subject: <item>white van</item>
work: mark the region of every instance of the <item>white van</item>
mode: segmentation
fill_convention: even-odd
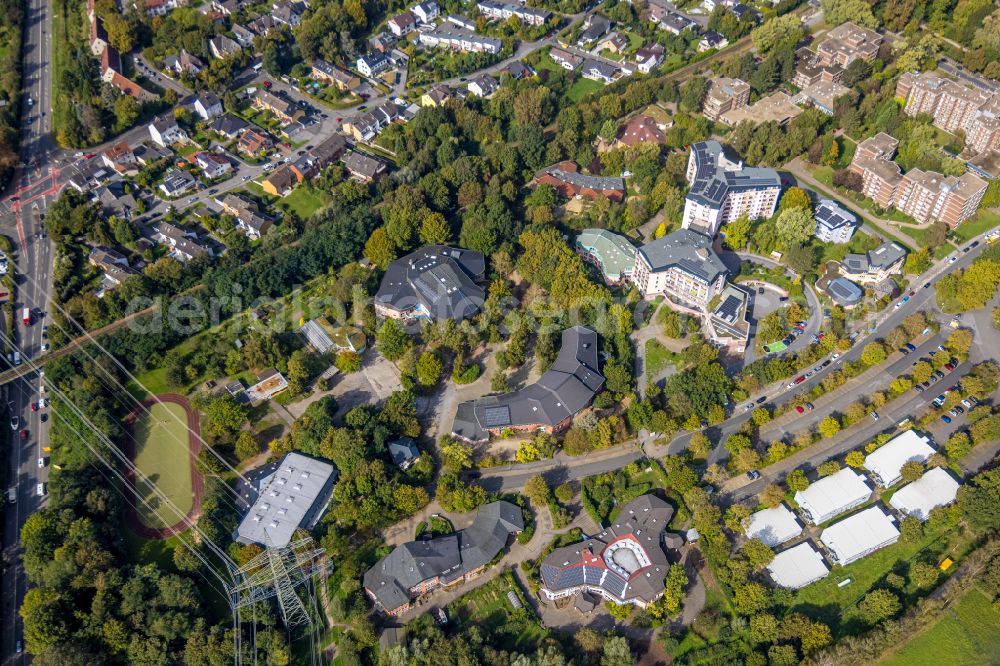
[[[36,496],[42,497],[46,495],[45,482],[41,482],[36,485]]]

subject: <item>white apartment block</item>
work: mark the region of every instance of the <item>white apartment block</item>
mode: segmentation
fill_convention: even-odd
[[[463,32],[444,29],[439,29],[434,31],[420,32],[419,37],[419,43],[424,46],[439,48],[445,48],[456,51],[467,52],[483,52],[497,55],[501,49],[501,42],[497,39]]]
[[[517,18],[520,22],[536,26],[543,25],[551,16],[551,12],[534,8],[519,4],[513,4],[491,0],[479,0],[477,7],[479,13],[491,19],[506,20],[512,17]]]
[[[711,238],[690,229],[682,229],[665,236],[638,249],[631,279],[647,298],[662,294],[681,305],[704,311],[713,297],[722,292],[728,270],[712,249]]]

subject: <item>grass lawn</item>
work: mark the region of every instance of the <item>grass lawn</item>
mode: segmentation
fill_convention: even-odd
[[[565,71],[562,67],[553,61],[549,55],[546,53],[541,55],[537,62],[533,67],[536,71],[547,70],[555,72]]]
[[[138,514],[143,523],[152,527],[165,527],[175,524],[192,508],[193,494],[188,446],[187,414],[182,406],[171,403],[156,403],[149,408],[148,412],[140,415],[133,428],[136,449],[135,462],[136,466],[154,487],[171,500],[177,508],[163,506],[150,485],[137,479],[136,491],[140,498],[146,498],[148,504],[140,502],[137,507]]]
[[[964,241],[968,241],[979,235],[992,229],[1000,224],[1000,215],[988,209],[980,209],[974,217],[954,229],[954,234]]]
[[[908,666],[912,664],[933,664],[937,666],[965,666],[995,664],[1000,651],[1000,610],[992,606],[989,599],[975,586],[968,590],[949,608],[943,611],[940,619],[932,626],[905,644],[899,651],[880,662],[885,666]]]
[[[317,210],[323,206],[325,202],[320,194],[301,185],[293,190],[291,194],[279,200],[279,206],[289,212],[295,215],[301,220],[306,221]]]
[[[508,633],[510,640],[509,648],[522,652],[532,652],[548,635],[548,631],[541,626],[526,600],[522,591],[516,584],[511,573],[507,571],[488,583],[462,596],[447,607],[448,615],[461,631],[462,625],[484,626],[492,632]],[[520,599],[523,609],[515,609],[508,597],[510,590]]]
[[[578,102],[587,95],[597,91],[605,87],[600,82],[589,79],[586,79],[581,77],[570,87],[566,94],[567,98],[574,102]]]
[[[680,355],[668,350],[662,343],[655,339],[651,339],[646,342],[646,374],[647,378],[655,377],[666,368],[668,364],[675,363],[679,360]]]

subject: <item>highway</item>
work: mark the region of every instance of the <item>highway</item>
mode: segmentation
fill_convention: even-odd
[[[43,317],[35,315],[33,325],[25,327],[20,321],[20,310],[26,306],[39,314],[46,311],[51,283],[52,245],[48,238],[41,235],[44,214],[51,194],[52,179],[45,179],[41,169],[50,164],[55,148],[50,132],[51,86],[50,53],[51,15],[43,0],[28,0],[26,11],[22,108],[21,167],[15,178],[18,199],[10,204],[12,215],[3,216],[4,226],[0,231],[12,238],[16,248],[10,270],[17,271],[14,332],[16,344],[32,358],[41,353]],[[26,588],[26,580],[20,564],[18,534],[27,517],[46,502],[36,494],[37,483],[47,483],[48,468],[39,468],[38,460],[43,457],[42,447],[47,445],[49,425],[45,410],[31,411],[30,405],[39,401],[40,378],[30,375],[6,386],[4,397],[13,416],[19,419],[25,440],[12,430],[8,487],[16,488],[17,503],[8,506],[4,516],[2,595],[3,599],[2,634],[0,644],[1,664],[27,664],[27,655],[15,653],[15,643],[21,640],[22,623],[17,613]]]

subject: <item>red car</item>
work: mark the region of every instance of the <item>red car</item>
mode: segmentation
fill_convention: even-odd
[[[805,376],[799,376],[794,380],[794,384],[800,384],[806,380]]]
[[[800,414],[804,413],[805,410],[804,410],[803,406],[799,405],[795,407],[796,412]]]
[[[20,438],[22,441],[27,439],[28,438],[28,434],[27,430],[21,430],[20,433]]]
[[[950,371],[954,370],[954,366],[950,363],[948,363],[944,365],[945,370]]]
[[[265,89],[269,89],[272,87],[272,83],[270,81],[266,80],[262,82],[262,84]]]
[[[30,407],[32,412],[37,412],[38,410],[38,404],[35,402],[31,402]]]

